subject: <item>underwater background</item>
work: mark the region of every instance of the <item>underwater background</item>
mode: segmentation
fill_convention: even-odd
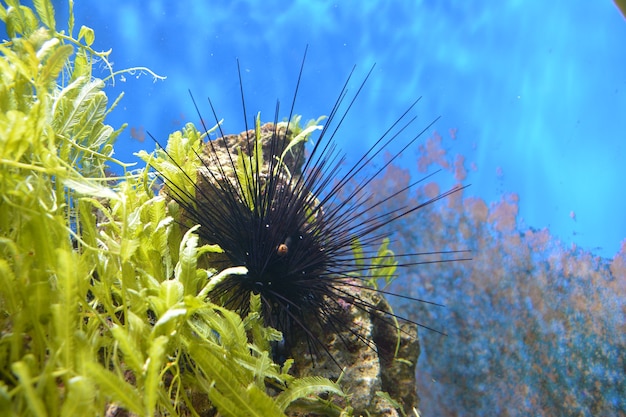
[[[424,97],[418,109],[424,124],[435,116],[443,116],[435,127],[441,134],[456,129],[459,140],[450,146],[472,166],[471,193],[492,202],[507,191],[520,194],[520,218],[528,227],[547,227],[564,242],[572,242],[605,257],[614,256],[626,234],[626,200],[617,192],[626,173],[624,165],[626,121],[626,60],[621,45],[626,33],[625,20],[611,1],[589,2],[560,0],[547,5],[542,2],[430,2],[416,1],[352,3],[323,1],[280,2],[222,1],[172,3],[161,1],[76,2],[76,19],[96,31],[95,49],[113,49],[112,58],[117,69],[145,66],[168,79],[157,83],[148,75],[116,84],[116,89],[126,93],[122,108],[111,116],[131,125],[115,150],[121,160],[133,160],[132,152],[154,146],[144,142],[147,129],[159,139],[196,117],[189,99],[188,89],[201,101],[210,95],[228,131],[240,131],[243,125],[235,58],[240,60],[245,76],[247,108],[273,119],[275,100],[282,100],[285,118],[305,46],[310,45],[297,112],[309,118],[328,113],[352,66],[357,65],[357,76],[363,76],[373,63],[377,64],[374,72],[341,139],[343,150],[372,143],[416,97]],[[64,1],[56,1],[58,11],[68,9]],[[412,165],[409,154],[405,165]]]
[[[107,118],[112,126],[130,123],[116,144],[116,158],[135,162],[134,152],[154,147],[146,131],[162,140],[189,121],[198,121],[187,90],[200,100],[209,95],[228,133],[244,130],[236,58],[241,62],[248,111],[273,118],[276,99],[282,102],[281,118],[287,115],[304,49],[310,46],[295,111],[308,119],[328,114],[353,64],[361,79],[375,62],[375,70],[342,129],[339,145],[349,154],[373,143],[416,97],[424,96],[416,110],[425,125],[435,117],[442,116],[419,149],[407,151],[377,186],[398,187],[438,166],[444,169],[432,182],[397,204],[406,204],[457,182],[473,185],[463,193],[427,209],[395,231],[396,244],[416,251],[422,248],[472,249],[473,262],[421,267],[398,280],[395,290],[446,304],[446,309],[434,310],[399,304],[402,313],[445,330],[447,337],[421,332],[422,354],[418,368],[422,415],[624,415],[626,411],[625,355],[626,235],[626,200],[622,194],[626,151],[626,57],[623,51],[626,22],[612,2],[557,1],[464,2],[452,1],[347,2],[313,1],[279,2],[225,1],[191,2],[140,1],[76,2],[77,21],[96,30],[95,50],[114,48],[111,56],[116,68],[145,66],[167,79],[157,80],[142,71],[108,86],[111,97],[124,90],[123,103]],[[62,22],[66,1],[55,1]]]

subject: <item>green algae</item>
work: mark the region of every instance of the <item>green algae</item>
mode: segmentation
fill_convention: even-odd
[[[114,142],[124,127],[115,129],[104,121],[121,97],[110,104],[104,86],[124,71],[114,71],[108,59],[110,52],[93,51],[94,32],[83,25],[77,37],[72,36],[74,20],[70,5],[69,33],[57,32],[52,3],[39,0],[34,11],[12,0],[0,5],[0,17],[5,22],[10,40],[0,45],[0,409],[11,415],[57,416],[102,415],[120,408],[137,415],[208,415],[251,416],[282,415],[294,401],[335,414],[351,412],[314,395],[321,392],[343,397],[339,385],[320,377],[295,378],[288,374],[291,360],[280,366],[272,362],[268,344],[281,334],[262,325],[259,300],[252,297],[249,315],[243,319],[237,314],[205,300],[206,286],[217,271],[198,267],[202,255],[221,250],[212,245],[200,245],[194,228],[184,231],[173,218],[174,208],[153,192],[154,180],[146,169],[134,172],[112,157]],[[103,61],[110,74],[103,79],[93,77],[92,64]],[[178,175],[195,175],[193,157],[183,171],[174,168]],[[107,174],[112,165],[120,166],[125,174],[114,179]],[[268,385],[278,394],[269,396]],[[173,134],[182,141],[183,133]]]

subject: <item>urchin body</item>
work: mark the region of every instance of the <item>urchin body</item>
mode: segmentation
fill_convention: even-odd
[[[193,204],[183,203],[188,217],[203,226],[197,233],[208,243],[217,243],[224,251],[224,257],[217,265],[220,269],[231,266],[245,266],[248,274],[229,277],[218,285],[211,293],[212,298],[243,314],[247,312],[250,293],[260,294],[266,323],[280,330],[289,340],[294,327],[303,327],[312,316],[334,317],[338,319],[351,301],[351,288],[343,282],[350,278],[334,273],[334,269],[349,261],[347,255],[350,249],[340,235],[348,237],[348,233],[340,229],[329,230],[320,200],[309,190],[310,184],[298,174],[304,164],[303,147],[299,147],[288,154],[280,164],[273,164],[282,154],[292,137],[284,125],[267,123],[257,132],[250,130],[237,135],[224,136],[210,145],[206,145]],[[246,182],[236,175],[236,167],[229,167],[230,161],[244,156],[255,167],[253,176]],[[263,149],[264,161],[255,161],[248,151],[253,151],[257,139]]]

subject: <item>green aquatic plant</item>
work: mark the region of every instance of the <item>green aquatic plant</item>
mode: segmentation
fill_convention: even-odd
[[[0,410],[7,415],[57,416],[102,415],[121,409],[140,415],[201,415],[250,416],[282,415],[295,402],[302,408],[324,408],[330,413],[341,414],[342,408],[315,395],[321,392],[340,397],[344,395],[337,384],[320,377],[296,378],[288,374],[291,360],[280,366],[272,362],[268,346],[281,335],[262,323],[259,298],[251,296],[249,313],[244,317],[206,300],[207,284],[220,277],[216,270],[199,266],[206,254],[222,251],[216,246],[199,244],[195,226],[185,231],[172,218],[175,208],[153,192],[154,180],[144,169],[130,174],[126,165],[112,158],[114,141],[121,131],[106,124],[105,119],[120,98],[109,105],[104,83],[123,72],[114,72],[106,54],[91,50],[95,34],[84,26],[75,39],[72,35],[73,17],[70,0],[69,34],[56,31],[52,3],[35,0],[35,11],[12,0],[1,4],[0,13],[10,39],[0,45]],[[111,73],[104,79],[93,78],[92,66],[96,59],[104,62]],[[107,173],[110,165],[119,165],[125,174],[112,179]],[[191,160],[188,175],[196,174]]]

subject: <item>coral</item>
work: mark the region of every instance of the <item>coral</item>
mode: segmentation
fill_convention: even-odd
[[[405,304],[396,305],[395,310],[447,332],[446,337],[426,331],[421,332],[422,354],[417,370],[422,412],[427,415],[451,416],[468,414],[513,416],[536,415],[624,415],[626,411],[626,384],[623,377],[626,347],[626,326],[624,300],[626,296],[626,241],[613,259],[603,259],[574,246],[568,247],[545,230],[522,228],[518,221],[519,195],[513,194],[503,195],[500,201],[489,204],[478,198],[457,193],[445,204],[423,208],[418,215],[395,230],[389,230],[398,246],[411,245],[419,250],[440,249],[472,249],[471,261],[415,266],[408,276],[394,282],[393,291],[446,304],[444,309]],[[435,135],[417,154],[418,165],[423,173],[430,167],[442,168],[452,176],[464,172],[458,156],[444,154],[443,136]],[[410,174],[398,175],[399,167],[393,167],[377,186],[399,188],[410,181]],[[423,195],[430,195],[438,185],[431,182],[397,204],[412,204]]]

